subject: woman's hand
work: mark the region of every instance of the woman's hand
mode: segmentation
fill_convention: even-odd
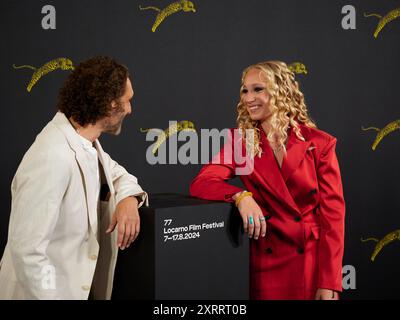
[[[249,233],[249,238],[255,237],[253,238],[257,240],[261,234],[261,237],[265,237],[267,227],[266,222],[261,209],[252,196],[246,196],[240,200],[238,207],[241,216],[243,221],[244,231]],[[239,192],[233,196],[233,200],[237,200],[236,199],[240,194]]]
[[[339,300],[339,295],[336,291],[328,289],[326,289],[318,288],[316,293],[315,300]]]

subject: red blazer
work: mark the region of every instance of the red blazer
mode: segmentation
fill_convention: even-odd
[[[336,139],[323,131],[301,125],[300,128],[305,141],[298,139],[294,132],[290,129],[287,147],[287,154],[280,169],[264,133],[261,128],[261,139],[262,156],[254,158],[254,169],[251,174],[239,176],[246,189],[252,192],[255,200],[261,208],[267,221],[267,236],[258,240],[251,240],[250,251],[251,299],[313,299],[317,288],[323,288],[342,291],[342,262],[344,247],[344,228],[345,206],[339,167],[335,151]],[[206,164],[190,185],[190,194],[203,199],[233,201],[231,197],[242,189],[225,182],[235,177],[235,170],[238,166],[233,159],[230,164],[222,158],[222,164]],[[233,142],[228,142],[224,148],[233,148]],[[219,153],[223,157],[223,148]]]

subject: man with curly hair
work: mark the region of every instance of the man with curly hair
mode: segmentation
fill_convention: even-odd
[[[79,65],[71,74],[59,92],[58,112],[42,131],[25,155],[14,177],[12,184],[12,205],[7,245],[1,262],[0,279],[0,298],[5,299],[110,299],[118,250],[128,248],[138,235],[140,227],[138,208],[147,201],[147,193],[142,190],[136,179],[104,152],[98,140],[102,132],[119,135],[124,117],[132,112],[130,101],[134,95],[127,68],[108,57],[95,57]]]

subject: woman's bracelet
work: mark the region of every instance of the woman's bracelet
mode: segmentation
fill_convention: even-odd
[[[236,198],[235,203],[235,204],[237,208],[239,204],[242,199],[247,196],[253,196],[252,192],[246,191],[244,191]]]

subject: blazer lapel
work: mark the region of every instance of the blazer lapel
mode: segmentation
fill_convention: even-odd
[[[285,183],[290,177],[297,168],[299,167],[303,160],[307,151],[312,145],[312,141],[303,141],[298,139],[296,135],[292,129],[290,129],[289,139],[287,145],[287,154],[283,162],[281,170],[283,179]]]
[[[88,167],[84,156],[84,152],[80,138],[64,114],[59,111],[54,118],[53,123],[62,131],[66,138],[70,147],[75,153],[75,157],[81,172],[83,181],[83,185],[84,189],[89,222],[93,233],[97,239],[98,228],[97,207],[98,199],[92,199],[92,195],[87,190],[96,187],[90,184],[91,180],[87,178],[90,176],[90,171]]]
[[[258,179],[262,180],[267,187],[268,185],[268,190],[278,199],[296,212],[301,213],[288,189],[282,175],[281,171],[270,146],[268,141],[262,128],[260,127],[261,145],[263,151],[260,159],[257,155],[254,160],[254,168],[256,168],[254,174],[258,175]],[[284,162],[287,160],[286,158],[282,161]]]
[[[85,183],[84,186],[87,203],[89,219],[90,224],[92,228],[93,233],[97,236],[98,230],[98,209],[97,205],[98,203],[98,199],[93,199],[92,193],[87,191],[95,186],[90,185],[90,179],[88,179],[89,175],[90,175],[90,171],[86,164],[86,160],[83,155],[81,150],[76,150],[76,159],[79,165],[84,178]]]

